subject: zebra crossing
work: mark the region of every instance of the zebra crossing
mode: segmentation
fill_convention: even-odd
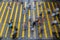
[[[53,12],[51,11],[56,9],[54,8],[57,6],[57,2],[36,2],[36,4],[33,3],[35,2],[32,2],[33,8],[35,4],[36,6],[35,10],[33,9],[26,8],[26,3],[25,1],[24,5],[18,2],[10,2],[11,10],[8,5],[10,4],[7,2],[2,2],[0,8],[0,26],[1,24],[0,29],[0,37],[8,38],[6,37],[12,38],[15,31],[15,26],[17,29],[17,33],[16,38],[22,37],[23,38],[27,38],[27,39],[32,37],[32,38],[36,39],[37,38],[44,38],[48,39],[49,38],[53,38],[53,32],[56,32],[56,35],[59,39],[60,37],[60,36],[58,32],[59,32],[60,26],[59,24],[59,30],[56,25],[52,26],[51,23],[54,19],[55,18],[51,16]],[[34,26],[34,31],[32,34],[31,29],[31,21],[30,23],[29,18],[33,17],[32,18],[32,21],[35,21],[37,16],[38,18],[40,15],[38,14],[41,14],[42,12],[42,26]],[[12,18],[13,22],[13,26],[11,27],[13,27],[10,31],[8,24],[6,23],[11,21]],[[24,6],[27,10],[27,12],[24,12],[24,15],[23,12]],[[27,25],[27,29],[25,32],[24,28],[25,29],[24,25],[26,24]],[[42,27],[44,31],[43,32],[42,34],[40,31]],[[56,19],[60,24],[60,21],[59,21],[57,16],[56,15]],[[50,9],[50,16],[48,13],[48,9]],[[60,9],[59,12],[60,14]]]

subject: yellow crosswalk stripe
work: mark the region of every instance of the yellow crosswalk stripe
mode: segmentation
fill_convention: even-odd
[[[44,3],[45,10],[46,14],[47,22],[48,20],[48,26],[50,31],[50,35],[52,38],[52,31],[50,22],[47,12],[46,3]]]
[[[54,26],[56,33],[57,37],[59,37],[58,31],[56,25],[54,25]],[[53,2],[52,1],[52,6],[54,10],[55,10]],[[54,20],[54,19],[55,18],[51,19]]]
[[[23,25],[26,21],[26,13],[24,13],[24,14]],[[22,38],[24,38],[24,24],[23,26],[22,29]],[[25,7],[26,9],[26,1],[24,5]]]
[[[11,21],[14,10],[15,4],[15,3],[14,1],[13,5],[10,17],[9,22]]]
[[[8,26],[6,30],[5,39],[7,37],[7,33],[8,33],[9,28]]]
[[[6,10],[6,8],[8,4],[8,2],[7,2],[5,7],[4,8],[3,13],[2,11],[2,15],[0,19],[0,24],[2,21],[2,19],[4,15],[4,13]]]
[[[46,3],[44,2],[44,8],[45,8],[46,16],[48,22],[48,27],[50,31],[50,36],[53,37],[53,35],[52,35],[52,28],[51,27],[50,21],[47,13]],[[16,37],[19,37],[19,32],[20,32],[20,25],[21,23],[20,22],[21,22],[21,16],[22,16],[22,4],[20,8],[20,15],[19,15],[19,20],[18,20],[18,31],[17,31],[17,36]],[[2,35],[3,34],[4,28],[5,28],[6,22],[9,14],[9,9],[8,10],[0,33],[0,38]],[[12,29],[11,37],[12,37],[14,31],[15,25],[16,24],[17,12],[18,12],[18,4],[16,8],[16,12],[14,17],[13,29]],[[0,17],[0,24],[2,21],[4,16],[4,13],[7,10],[6,8],[8,4],[8,2],[6,3],[6,6],[4,7],[4,10],[3,9],[2,16]],[[10,19],[9,19],[9,22],[10,22],[10,20],[12,19],[12,16],[14,11],[15,1],[12,8],[11,14],[10,14]],[[45,33],[45,37],[48,38],[48,35],[47,35],[46,25],[45,25],[45,22],[42,23],[44,24],[44,33]],[[28,38],[30,38],[30,35],[32,35],[30,34],[30,22],[28,21]],[[36,2],[36,11],[37,11],[37,16],[39,17],[39,8],[38,8],[38,2]],[[54,28],[56,32],[57,37],[59,37],[58,30],[57,28],[56,25],[54,25]],[[26,14],[24,14],[24,19],[23,19],[23,23],[25,23],[26,22]],[[8,26],[6,30],[5,38],[7,37],[7,33],[8,33],[9,27]],[[34,38],[36,38],[36,31],[34,26],[34,34],[33,34]],[[33,9],[33,21],[35,21],[35,13]],[[24,33],[24,26],[22,28],[23,28],[23,31],[22,31],[22,38],[24,38],[24,34],[26,34]],[[0,12],[2,10],[2,8],[4,6],[4,2],[2,4],[0,8]],[[42,18],[44,17],[44,13],[41,5],[41,10],[43,15],[42,16]],[[30,9],[28,10],[28,15],[30,19]],[[52,2],[52,6],[54,10],[55,8],[53,2]],[[49,7],[49,9],[52,9],[50,8],[50,5],[48,1],[48,7]],[[42,37],[42,34],[39,35],[40,39]],[[59,23],[58,17],[56,16],[56,18]],[[51,15],[52,14],[52,10],[50,10]],[[39,29],[38,29],[40,33],[40,26],[39,26]],[[52,20],[54,20],[54,18],[52,17]],[[34,2],[33,2],[33,6],[34,6]],[[40,3],[41,4],[41,3]],[[11,5],[11,4],[10,4]],[[25,4],[26,5],[26,4]],[[26,7],[26,6],[25,6]]]
[[[35,21],[35,11],[34,13],[35,10],[33,8],[32,12],[33,10],[33,21]],[[36,34],[35,25],[34,27],[34,34],[33,32],[34,36],[33,34],[34,38],[36,38]],[[34,8],[34,2],[32,2],[33,6]]]
[[[48,6],[50,10],[50,14],[52,15],[52,11],[49,3],[48,1]],[[52,19],[53,19],[53,18],[52,17]],[[52,36],[53,38],[53,35]]]
[[[36,2],[36,8],[38,17],[39,17],[39,13],[38,2]],[[38,28],[40,34],[39,36],[41,39],[42,35],[40,32],[40,25]],[[41,2],[40,3],[41,5]]]
[[[20,10],[20,14],[18,22],[18,26],[17,37],[19,37],[20,27],[21,18],[22,14],[22,5],[21,3]]]
[[[23,26],[22,29],[22,38],[24,38],[24,25]],[[26,14],[24,14],[24,16],[23,23],[24,24],[25,24],[26,20]]]
[[[45,22],[43,22],[44,26],[44,29],[45,37],[48,38],[46,28]],[[44,17],[44,13],[42,11],[42,13]],[[43,4],[44,4],[44,3],[43,2]]]
[[[2,4],[0,8],[0,13],[4,4],[4,2],[2,2]]]
[[[18,9],[18,3],[16,9],[16,10],[14,18],[13,26],[11,35],[10,36],[12,39],[12,34],[13,36],[15,26],[16,20]]]
[[[4,19],[4,24],[3,25],[0,33],[0,37],[2,37],[2,36],[5,26],[8,16],[9,12],[9,9],[8,9],[5,20]]]
[[[46,26],[44,21],[43,23],[44,25],[44,31],[46,39],[47,37]],[[44,13],[42,11],[42,18],[44,18]],[[41,8],[42,10],[42,7]]]
[[[28,21],[28,34],[28,38],[30,38],[30,21]],[[28,16],[29,16],[28,20],[29,20],[30,16],[30,8],[28,11]]]
[[[7,27],[5,35],[5,39],[7,36],[7,32],[8,34],[9,27]],[[12,4],[12,2],[9,3]],[[14,8],[13,6],[12,9]],[[11,16],[10,15],[10,17],[11,17]],[[10,21],[10,20],[9,19],[9,21]]]
[[[44,24],[44,29],[45,37],[48,38],[47,35],[46,27],[45,22],[43,22]]]

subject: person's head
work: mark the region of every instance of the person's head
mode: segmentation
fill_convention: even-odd
[[[23,4],[23,2],[20,3]]]

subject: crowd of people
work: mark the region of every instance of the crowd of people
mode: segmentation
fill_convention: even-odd
[[[35,18],[35,21],[32,21],[33,18],[29,18],[28,22],[32,23],[32,25],[30,25],[30,28],[32,32],[34,32],[34,27],[42,26],[45,19],[45,17],[44,18],[42,18],[42,13],[39,14],[39,17]],[[54,17],[54,20],[51,22],[51,25],[55,25],[59,27],[60,24],[60,14],[59,11],[60,9],[58,7],[55,10],[54,9],[51,16],[52,16],[52,19]],[[24,13],[27,13],[26,9],[30,9],[31,10],[31,4],[30,3],[27,5],[27,8],[23,8],[23,15]],[[13,37],[12,37],[14,39],[16,38],[17,32],[18,30],[15,25],[15,26],[14,34],[12,35]],[[10,22],[8,22],[8,25],[9,25],[9,29],[12,29],[13,28],[13,20],[10,21]],[[27,27],[26,22],[23,23],[23,26],[24,26],[24,31],[29,30],[27,29],[28,27]],[[40,33],[38,33],[38,36],[40,33],[43,33],[44,30],[42,28],[40,29]],[[8,4],[8,8],[10,8],[11,9],[12,7],[10,6],[10,4]],[[48,10],[48,14],[50,14],[50,9]],[[56,15],[59,21],[59,22],[57,21],[56,16]],[[33,7],[32,9],[36,8],[36,7]],[[23,2],[20,3],[23,4]],[[41,6],[39,5],[39,7]],[[36,2],[36,1],[35,1]],[[31,21],[32,21],[32,22]]]

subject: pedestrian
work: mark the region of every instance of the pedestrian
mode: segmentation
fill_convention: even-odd
[[[33,21],[33,27],[36,26],[36,21]]]
[[[25,21],[23,24],[23,25],[25,32],[27,30],[27,26]]]
[[[17,30],[16,32],[15,30],[12,36],[12,39],[16,39],[17,34]]]
[[[9,28],[13,28],[13,20],[12,20],[10,22],[9,20],[8,26],[9,24]]]
[[[52,17],[55,17],[57,15],[54,13],[52,13]]]
[[[58,12],[56,12],[56,15],[59,21],[60,21],[60,13]]]
[[[24,8],[23,11],[23,15],[26,14],[26,8]]]
[[[44,30],[43,30],[41,26],[39,31],[41,31],[37,34],[39,35],[42,34]]]
[[[51,24],[54,25],[58,25],[58,21],[56,20],[54,20],[54,22],[53,20]]]
[[[59,8],[57,6],[55,10],[57,11],[55,12],[59,12]]]
[[[34,27],[32,26],[30,26],[31,32],[34,32]]]
[[[42,17],[42,13],[41,14],[40,12],[39,17]]]
[[[49,15],[50,13],[50,9],[47,9],[48,13]]]
[[[12,9],[11,5],[12,4],[8,3],[8,8],[11,9]]]
[[[14,32],[12,36],[12,39],[16,39],[17,33],[18,29],[17,31],[16,25],[14,31]]]
[[[57,36],[55,31],[51,33],[53,33],[53,40],[59,40],[59,38]]]

